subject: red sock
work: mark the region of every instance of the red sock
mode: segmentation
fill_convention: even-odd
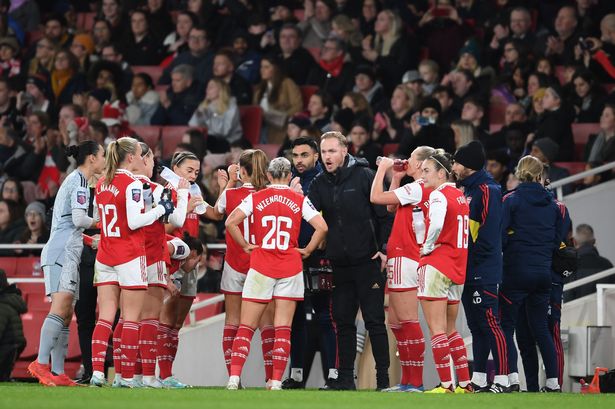
[[[114,329],[113,334],[113,358],[115,373],[121,376],[122,370],[121,342],[121,337],[123,329],[123,324],[124,322],[122,318],[120,318]]]
[[[424,362],[425,342],[422,330],[418,321],[406,321],[401,323],[402,329],[407,343],[409,372],[409,384],[416,386],[422,386],[423,382],[423,370]]]
[[[432,336],[432,350],[435,366],[442,383],[451,383],[450,362],[450,355],[448,339],[445,333]]]
[[[178,348],[179,337],[178,336],[179,329],[175,328],[171,329],[171,330],[169,335],[171,339],[171,351],[172,361],[173,363],[176,356]]]
[[[142,360],[141,358],[139,349],[137,349],[137,354],[135,362],[134,371],[134,375],[142,375],[143,373],[142,364]]]
[[[238,330],[238,326],[234,325],[226,324],[223,330],[222,347],[224,354],[225,363],[227,368],[228,373],[230,374],[230,367],[233,342]]]
[[[121,339],[122,369],[122,377],[126,379],[132,379],[134,376],[137,357],[139,346],[139,323],[132,321],[124,321]]]
[[[460,335],[456,331],[449,335],[448,338],[450,353],[453,359],[458,383],[464,383],[464,385],[470,382],[470,377],[468,364],[466,347],[464,342]]]
[[[92,367],[94,371],[104,372],[105,362],[109,339],[112,332],[112,324],[111,322],[99,319],[96,324],[92,337]]]
[[[158,365],[160,370],[159,377],[164,380],[172,375],[172,368],[173,358],[171,350],[172,342],[170,335],[172,328],[170,325],[160,323],[158,327],[157,344],[157,357]]]
[[[410,380],[409,365],[408,366],[409,360],[408,353],[407,342],[404,336],[401,325],[397,324],[390,324],[389,326],[395,337],[397,342],[397,349],[398,351],[401,370],[401,375],[400,384],[405,385],[409,384]]]
[[[271,353],[273,369],[272,374],[272,380],[281,381],[287,366],[291,345],[290,339],[291,333],[291,327],[287,326],[279,326],[275,328],[275,338],[273,348]]]
[[[139,341],[139,352],[143,375],[148,376],[154,376],[155,374],[156,359],[158,326],[159,322],[156,318],[152,318],[142,320],[140,324]]]
[[[273,367],[272,352],[274,344],[275,336],[275,330],[273,326],[268,325],[261,328],[262,350],[264,363],[265,372],[265,376],[266,380],[271,379],[273,374]]]
[[[254,334],[254,329],[244,325],[240,325],[236,334],[233,344],[231,359],[231,365],[230,376],[240,376],[244,365],[250,351],[251,341]]]

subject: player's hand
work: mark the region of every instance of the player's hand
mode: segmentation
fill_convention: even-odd
[[[97,250],[100,242],[100,234],[96,234],[92,236],[92,242],[91,247],[93,250]]]
[[[178,295],[179,294],[179,290],[172,279],[171,279],[167,281],[167,289],[171,295],[173,297]]]
[[[420,249],[420,255],[424,256],[427,255],[428,255],[434,251],[440,245],[434,245],[436,246],[430,245],[423,245]]]
[[[248,255],[249,254],[255,249],[259,248],[259,246],[254,244],[248,243],[243,247],[244,253],[245,251]]]
[[[300,182],[300,178],[298,176],[294,178],[293,178],[290,183],[290,188],[294,191],[298,193],[303,194],[303,192],[302,187]]]
[[[381,168],[385,171],[394,166],[394,161],[392,158],[386,157],[381,157],[380,162],[379,160],[378,166],[379,170]]]
[[[297,250],[301,255],[302,259],[307,259],[311,254],[312,253],[305,248],[297,248]]]
[[[172,201],[170,200],[161,199],[158,203],[158,205],[162,206],[165,210],[164,216],[168,216],[172,214],[174,210],[174,206]]]
[[[187,207],[187,213],[192,213],[195,209],[198,206],[203,202],[203,198],[200,196],[192,196],[189,201]]]
[[[240,168],[238,164],[231,164],[227,169],[229,177],[229,184],[230,182],[232,187],[239,179],[239,170]]]
[[[187,179],[183,178],[180,177],[177,188],[178,190],[183,189],[189,189],[190,185],[190,184]]]
[[[372,258],[372,260],[380,259],[381,265],[381,271],[384,271],[385,268],[387,263],[387,256],[381,252],[379,250]]]
[[[221,191],[225,189],[229,181],[229,177],[226,171],[220,168],[217,172],[217,180],[220,190]]]

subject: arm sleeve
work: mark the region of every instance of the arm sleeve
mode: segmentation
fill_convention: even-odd
[[[77,208],[73,208],[71,212],[72,221],[75,227],[80,228],[86,229],[92,226],[94,219],[87,215],[87,210]]]
[[[174,226],[179,228],[183,226],[185,222],[187,212],[188,196],[188,189],[181,189],[177,191],[177,201],[176,206],[173,212],[169,217],[169,222]],[[160,190],[158,194],[154,193],[154,199],[156,204],[160,201],[163,188],[160,185]]]
[[[253,199],[252,194],[250,194],[242,201],[238,207],[246,216],[248,216],[252,215],[253,211]]]
[[[433,248],[441,232],[443,227],[447,209],[447,203],[446,199],[442,193],[438,191],[434,191],[430,194],[429,207],[429,227],[424,245],[427,248]]]
[[[600,64],[604,70],[610,77],[615,79],[615,67],[611,62],[608,56],[603,50],[599,50],[592,58]]]
[[[316,209],[321,210],[322,210],[319,191],[318,186],[317,178],[310,183],[308,196],[311,202]]]
[[[510,196],[505,196],[502,203],[502,248],[505,249],[508,241],[508,236],[514,232],[510,229],[511,219],[512,221],[513,202],[514,198]]]
[[[89,217],[87,214],[90,196],[90,192],[88,187],[78,186],[73,191],[70,198],[71,204],[71,209],[72,221],[75,226],[79,228],[89,228],[93,222],[93,218]]]
[[[218,213],[223,214],[225,214],[226,208],[226,188],[221,194],[217,202],[217,209]]]
[[[142,183],[139,181],[133,181],[126,189],[125,196],[126,206],[126,212],[127,222],[130,229],[135,230],[150,225],[164,214],[165,210],[162,206],[158,206],[144,213],[142,211],[144,207]]]
[[[399,201],[402,206],[410,204],[414,205],[419,203],[422,199],[422,189],[420,185],[416,182],[412,182],[393,190],[393,192],[397,197]]]
[[[473,242],[474,242],[478,239],[479,229],[485,222],[489,209],[490,192],[488,186],[481,184],[475,195],[473,195],[469,206],[470,210],[469,217],[469,232]]]
[[[173,253],[171,256],[172,259],[177,260],[183,260],[187,258],[190,253],[190,249],[186,243],[182,240],[178,238],[174,238],[169,241],[173,247]]]
[[[303,219],[309,222],[312,218],[319,214],[319,213],[315,208],[309,199],[309,198],[305,197],[303,201],[302,210],[302,215]]]

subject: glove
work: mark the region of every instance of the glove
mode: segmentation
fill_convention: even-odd
[[[174,206],[172,201],[171,200],[167,200],[161,199],[158,203],[158,205],[162,206],[165,210],[164,217],[166,218],[173,213],[174,209]]]

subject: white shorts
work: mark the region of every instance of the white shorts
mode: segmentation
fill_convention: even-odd
[[[69,271],[64,270],[62,266],[58,264],[53,265],[48,265],[42,266],[45,284],[45,294],[50,297],[52,293],[65,292],[72,293],[75,301],[79,298],[79,270]]]
[[[425,300],[447,300],[449,304],[456,304],[460,302],[463,289],[463,285],[454,284],[452,280],[432,266],[430,265],[424,265],[418,269],[418,289],[417,298]]]
[[[389,291],[398,292],[416,290],[418,286],[418,262],[409,258],[401,256],[402,257],[389,258],[387,261],[387,283]]]
[[[225,261],[222,273],[220,288],[220,293],[226,294],[241,295],[242,293],[247,274],[241,273],[234,269]]]
[[[119,285],[120,288],[132,290],[147,289],[148,284],[147,279],[146,259],[144,255],[125,263],[114,266],[108,266],[96,260],[94,268],[95,269],[94,282],[94,286],[111,285]]]
[[[282,299],[300,301],[304,299],[304,286],[303,271],[291,277],[278,279],[266,276],[251,268],[248,272],[242,294],[242,299],[247,301],[262,302],[266,303],[274,299]]]
[[[181,280],[180,296],[186,298],[195,298],[197,293],[197,270],[196,268],[189,272],[184,272],[183,276]]]
[[[159,261],[155,263],[147,266],[147,278],[148,286],[167,288],[167,267],[165,261]]]

